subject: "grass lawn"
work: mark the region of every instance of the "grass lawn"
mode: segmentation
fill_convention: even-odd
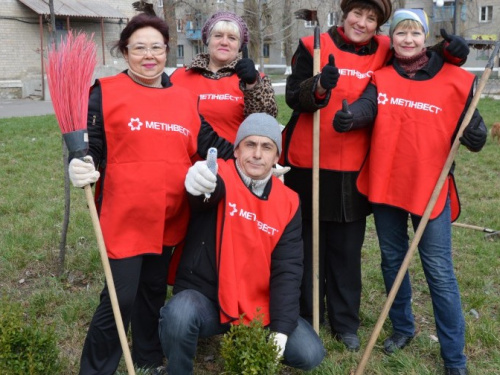
[[[64,207],[62,146],[60,132],[54,115],[22,118],[0,119],[0,295],[9,303],[21,303],[26,316],[56,330],[64,375],[76,374],[85,333],[96,306],[104,281],[104,277],[83,190],[71,188],[71,216],[67,241],[65,271],[61,277],[57,276],[60,234]],[[462,294],[462,304],[467,324],[466,349],[471,375],[499,374],[500,363],[500,235],[487,240],[481,231],[464,228],[454,227],[453,234],[455,268]],[[437,342],[429,294],[417,254],[410,267],[414,293],[413,306],[419,333],[408,348],[392,356],[382,354],[381,343],[390,332],[390,325],[386,322],[365,370],[365,374],[440,374],[443,370]],[[489,139],[482,152],[474,154],[461,147],[458,153],[455,173],[462,204],[461,223],[500,230],[500,146]],[[385,301],[385,296],[380,268],[380,257],[372,219],[370,216],[363,254],[363,288],[360,336],[363,345],[359,353],[345,351],[342,345],[332,339],[327,327],[321,327],[321,335],[328,353],[322,365],[310,374],[350,374],[356,369]],[[201,340],[196,361],[196,374],[217,374],[223,372],[218,352],[219,338]],[[500,118],[500,102],[484,98],[478,105],[488,127]],[[283,96],[279,96],[279,122],[286,124],[290,115]],[[285,374],[301,374],[298,370],[284,369]],[[125,365],[120,365],[120,374],[126,374]]]

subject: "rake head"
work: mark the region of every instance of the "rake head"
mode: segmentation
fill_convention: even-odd
[[[500,236],[500,231],[496,231],[492,233],[485,234],[485,239],[489,239],[489,240],[493,241],[499,238]]]
[[[300,9],[294,12],[294,14],[296,19],[301,19],[307,21],[315,22],[318,23],[317,12],[317,10],[304,9]]]

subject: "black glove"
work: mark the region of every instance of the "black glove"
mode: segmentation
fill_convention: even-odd
[[[320,77],[320,83],[322,87],[326,90],[332,89],[336,87],[338,80],[340,75],[338,69],[335,65],[335,62],[333,54],[329,54],[329,63],[323,67]]]
[[[480,151],[486,142],[487,136],[487,132],[478,124],[474,124],[471,122],[464,130],[462,136],[459,140],[462,144],[468,148],[473,151]]]
[[[469,53],[469,48],[465,39],[459,36],[455,35],[448,35],[445,29],[440,30],[442,38],[449,44],[444,49],[451,55],[462,60],[466,59]]]
[[[344,99],[342,102],[342,109],[336,112],[333,122],[333,126],[336,131],[340,133],[348,132],[352,128],[354,116],[349,110],[347,100]]]
[[[254,62],[249,58],[241,58],[237,63],[235,67],[236,73],[240,80],[247,84],[253,84],[257,80],[258,72],[255,67]]]

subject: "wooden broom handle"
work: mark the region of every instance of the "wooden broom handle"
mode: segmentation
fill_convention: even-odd
[[[125,361],[128,372],[131,375],[135,375],[135,371],[131,356],[118,302],[117,296],[109,261],[99,220],[95,204],[91,186],[87,184],[84,188],[87,202],[89,209],[101,259],[102,264],[104,269],[106,282],[110,297],[113,312]]]

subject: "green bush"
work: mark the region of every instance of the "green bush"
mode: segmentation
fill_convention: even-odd
[[[20,304],[9,301],[5,298],[1,299],[0,314],[0,373],[4,375],[54,375],[59,373],[60,369],[60,362],[58,358],[59,354],[53,329],[49,327],[44,327],[36,319],[28,319],[24,317]]]
[[[247,325],[243,324],[242,316],[238,325],[232,325],[230,329],[223,337],[221,343],[221,355],[224,361],[225,374],[250,375],[269,375],[278,374],[281,367],[281,363],[277,358],[279,350],[273,340],[269,340],[270,331],[263,327],[261,314]]]

